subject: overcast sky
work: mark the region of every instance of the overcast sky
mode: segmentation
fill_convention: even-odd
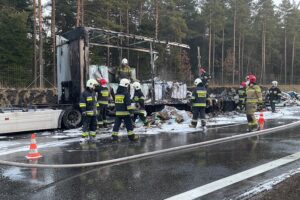
[[[276,5],[279,5],[282,1],[283,0],[273,0]],[[295,1],[297,4],[300,0],[295,0]],[[292,2],[293,2],[293,0],[289,0]]]

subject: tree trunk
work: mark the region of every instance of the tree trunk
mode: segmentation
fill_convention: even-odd
[[[284,75],[285,85],[287,85],[287,41],[286,26],[284,29],[284,68],[285,72]]]
[[[232,83],[234,86],[235,82],[235,66],[236,58],[235,60],[236,54],[235,56],[236,52],[236,17],[237,13],[236,8],[236,0],[235,1],[234,16],[234,22],[233,26],[234,24],[233,31],[234,36],[233,41],[233,60],[232,58],[233,62],[232,77]]]
[[[222,61],[221,59],[222,65],[221,63],[222,67],[222,76],[221,81],[222,79],[222,84],[224,84],[224,46],[225,34],[225,30],[223,29],[225,29],[223,26],[222,37]]]
[[[110,67],[110,49],[111,48],[107,47],[107,59],[106,57],[107,61],[106,63],[108,67],[109,65]],[[107,9],[107,13],[105,14],[107,14],[106,19],[107,17],[107,28],[109,28],[109,24],[108,24],[110,19],[109,15],[110,11],[111,10]],[[107,39],[107,43],[110,44],[110,41],[108,36]]]
[[[33,18],[34,23],[33,26],[34,26],[33,41],[34,59],[34,83],[36,89],[37,86],[37,79],[38,75],[37,64],[37,54],[36,41],[37,37],[35,36],[37,36],[36,17],[36,0],[33,0],[33,12],[34,18],[33,16],[34,20]]]
[[[265,23],[264,34],[264,49],[263,47],[264,53],[263,51],[264,58],[263,63],[264,61],[263,70],[263,84],[265,84],[265,79],[266,75],[265,77],[266,73],[266,25]]]
[[[119,49],[119,65],[121,65],[121,61],[123,58],[123,49]],[[123,24],[122,23],[122,11],[120,8],[119,13],[119,24],[121,28]],[[123,43],[123,41],[121,38],[120,40],[120,44],[122,47]]]
[[[129,34],[129,4],[128,0],[126,2],[126,33]],[[129,50],[127,50],[127,58],[129,61]],[[129,46],[129,38],[127,38],[127,46]]]
[[[295,33],[293,37],[292,52],[292,62],[291,66],[292,64],[291,68],[292,67],[291,71],[292,69],[291,76],[291,83],[289,84],[293,85],[294,83],[294,67],[295,53],[295,45],[296,39],[296,35]]]
[[[53,60],[53,85],[56,86],[56,40],[55,25],[56,15],[55,17],[56,1],[54,0],[52,0],[52,6],[51,23],[51,27],[52,43]]]
[[[81,0],[81,5],[80,10],[81,8],[81,14],[80,19],[81,17],[81,21],[80,25],[83,26],[84,24],[84,0]]]
[[[208,58],[208,66],[209,74],[211,74],[211,54],[212,38],[212,33],[211,29],[212,27],[211,22],[212,24],[211,13],[211,9],[210,11],[209,26],[209,50],[208,55],[209,53]]]
[[[215,31],[213,34],[213,45],[212,50],[213,48],[212,63],[212,75],[213,79],[212,77],[213,81],[213,84],[215,84]]]
[[[262,37],[262,61],[261,72],[261,76],[260,80],[263,84],[264,82],[265,76],[264,72],[265,74],[265,47],[266,49],[265,43],[266,33],[265,29],[266,31],[266,25],[264,20],[263,24]]]
[[[81,14],[81,0],[77,0],[77,6],[76,21],[76,27],[79,27],[80,25],[80,20],[81,16],[80,18]]]
[[[160,4],[159,0],[155,0],[154,4],[155,2],[155,39],[158,39],[159,25],[159,2]]]
[[[44,77],[43,60],[43,44],[42,27],[42,9],[41,0],[39,0],[39,58],[40,74],[40,88],[44,88]]]
[[[242,74],[241,72],[242,76],[242,80],[244,76],[244,48],[245,44],[244,37],[244,33],[242,36],[242,51],[241,58],[241,62]]]
[[[239,72],[238,77],[238,81],[241,81],[241,42],[242,38],[241,35],[243,34],[239,33],[239,37],[238,52],[238,70]]]
[[[140,3],[139,19],[139,25],[140,27],[142,23],[143,13],[143,7],[144,3],[142,0]]]

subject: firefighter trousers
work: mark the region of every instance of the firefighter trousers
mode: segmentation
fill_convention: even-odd
[[[256,112],[257,108],[257,104],[255,103],[246,103],[246,113],[248,124],[249,130],[254,129],[258,127],[258,124],[254,114]]]
[[[198,118],[202,119],[201,120],[201,124],[202,126],[206,126],[205,117],[205,107],[193,107],[192,110],[193,117],[192,119],[192,123],[191,121],[192,126],[196,127],[198,122]]]
[[[274,100],[270,100],[270,104],[272,112],[275,112],[276,108],[275,103],[277,102]]]
[[[130,116],[131,115],[127,115],[125,116],[116,116],[115,121],[113,128],[113,132],[116,133],[118,133],[121,125],[123,120],[124,122],[128,133],[133,131],[133,127],[132,120]]]
[[[100,104],[99,108],[98,123],[99,126],[102,126],[107,124],[107,117],[106,119],[107,111],[107,105],[103,104]]]
[[[87,132],[95,132],[97,128],[97,117],[95,116],[84,116],[83,119],[83,126],[82,131],[86,133]]]

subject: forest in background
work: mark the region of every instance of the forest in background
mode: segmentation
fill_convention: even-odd
[[[299,84],[300,66],[300,15],[299,4],[292,0],[283,0],[277,8],[272,0],[146,0],[49,0],[46,5],[40,6],[40,0],[1,0],[0,5],[0,87],[55,87],[55,36],[70,30],[78,26],[98,27],[122,32],[152,37],[157,39],[184,43],[190,45],[191,49],[187,50],[175,48],[168,49],[161,46],[155,46],[159,53],[159,58],[156,64],[157,68],[156,75],[163,80],[169,80],[190,81],[198,76],[199,60],[197,47],[200,47],[201,57],[201,65],[212,75],[214,84],[239,84],[248,73],[255,73],[260,84],[268,84],[273,80],[277,80],[281,84]],[[149,55],[129,51],[122,54],[129,58],[130,66],[139,68],[138,75],[140,80],[150,79],[150,59]],[[119,58],[115,56],[113,51],[107,55],[107,51],[102,48],[92,48],[90,64],[102,64],[119,65]],[[41,13],[45,10],[50,10],[50,13]],[[44,79],[40,80],[39,74],[43,75]]]

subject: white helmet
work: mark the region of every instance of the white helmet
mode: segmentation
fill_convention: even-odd
[[[201,83],[202,83],[202,80],[200,78],[196,78],[198,79],[195,79],[194,84],[196,86]]]
[[[124,65],[127,65],[128,64],[128,60],[125,58],[123,58],[121,62],[123,66]]]
[[[272,85],[275,87],[279,86],[278,85],[278,82],[276,81],[272,81]]]
[[[135,82],[131,85],[133,86],[135,90],[137,90],[141,89],[141,84],[139,82]]]
[[[129,80],[125,78],[124,78],[120,80],[119,86],[126,87],[128,87],[130,84],[130,80]]]
[[[96,88],[95,87],[95,85],[98,85],[98,82],[94,79],[89,79],[86,84],[86,87],[92,89]]]

